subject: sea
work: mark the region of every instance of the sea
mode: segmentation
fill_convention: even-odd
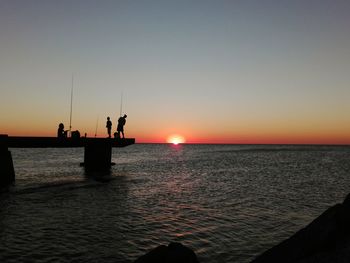
[[[250,145],[206,145],[137,144],[127,147],[113,149],[113,160],[116,164],[110,171],[102,173],[90,173],[79,165],[83,160],[84,148],[11,149],[16,175],[16,184],[0,193],[0,262],[132,262],[155,247],[178,241],[195,251],[200,262],[249,262],[262,252],[284,240],[305,226],[331,206],[343,201],[350,190],[350,146]]]

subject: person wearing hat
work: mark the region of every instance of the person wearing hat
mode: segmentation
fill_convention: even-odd
[[[124,116],[119,118],[118,120],[118,124],[117,128],[118,138],[122,138],[120,137],[120,133],[122,133],[123,139],[125,138],[124,133],[124,126],[126,122],[127,115],[125,113]]]

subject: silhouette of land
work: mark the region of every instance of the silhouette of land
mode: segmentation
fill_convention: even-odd
[[[256,258],[252,263],[278,262],[291,263],[307,263],[311,262],[326,263],[330,262],[337,263],[350,262],[350,193],[342,204],[337,204],[331,207],[304,228],[300,230],[294,235],[268,250]]]
[[[342,204],[337,204],[329,208],[323,213],[304,228],[300,230],[292,236],[258,256],[252,263],[270,263],[274,262],[293,263],[309,263],[313,262],[322,263],[345,263],[350,262],[350,193]],[[163,245],[154,249],[137,259],[134,263],[163,262],[198,262],[194,251],[178,243],[171,243],[168,247]]]
[[[134,263],[191,263],[197,263],[199,262],[196,255],[194,251],[180,243],[171,243],[167,246],[163,245],[157,247],[146,254],[138,258]]]

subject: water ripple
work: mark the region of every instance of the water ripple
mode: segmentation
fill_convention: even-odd
[[[248,262],[261,252],[289,236],[309,222],[329,206],[341,201],[350,189],[350,147],[312,146],[245,146],[223,145],[186,145],[175,148],[164,145],[136,145],[115,151],[113,161],[117,163],[107,176],[88,176],[78,164],[82,161],[83,152],[74,148],[63,152],[57,149],[12,149],[17,178],[16,185],[7,193],[2,193],[0,203],[0,262],[6,262],[130,262],[156,246],[174,241],[181,242],[195,250],[201,262]]]

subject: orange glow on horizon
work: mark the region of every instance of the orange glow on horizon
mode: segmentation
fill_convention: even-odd
[[[183,136],[179,135],[172,135],[168,137],[166,141],[168,142],[166,143],[171,143],[175,145],[176,145],[180,144],[185,143],[185,138]]]
[[[235,132],[221,131],[211,133],[193,129],[189,130],[182,130],[175,134],[171,133],[170,128],[158,131],[156,133],[136,127],[130,127],[126,132],[126,137],[136,139],[136,143],[165,143],[179,144],[183,143],[206,144],[319,144],[350,145],[350,134],[346,129],[340,130],[318,130],[314,129],[306,130],[304,129],[287,131],[270,128],[269,130],[257,131],[253,129],[236,129]],[[48,129],[45,125],[29,125],[25,127],[13,125],[9,125],[2,127],[0,134],[7,134],[10,136],[42,136],[55,137],[57,132],[57,123],[52,123]],[[97,136],[103,138],[107,136],[106,130],[101,124]],[[94,137],[94,128],[87,131],[87,137]],[[79,129],[83,137],[85,133],[82,125],[72,129],[74,130]]]

